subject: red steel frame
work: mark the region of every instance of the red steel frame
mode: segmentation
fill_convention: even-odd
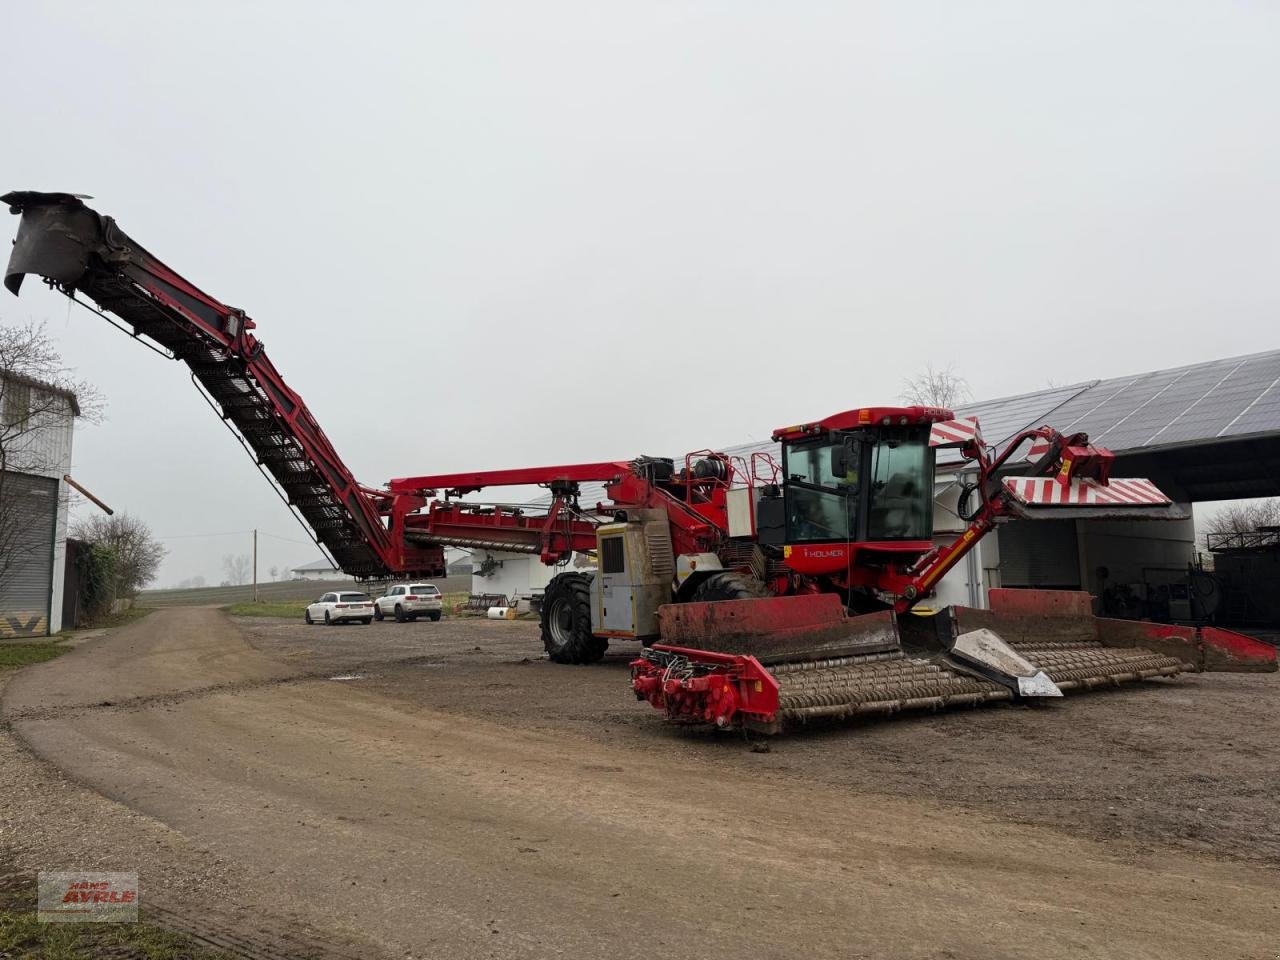
[[[496,486],[540,485],[551,488],[554,497],[545,514],[526,514],[522,509],[452,500],[432,500],[426,511],[404,515],[405,530],[435,543],[483,545],[520,552],[537,553],[545,564],[564,562],[572,552],[595,550],[595,529],[599,520],[616,511],[632,508],[664,509],[670,521],[675,554],[714,552],[727,534],[727,491],[736,483],[750,482],[728,457],[708,450],[688,455],[684,472],[663,483],[651,482],[629,462],[611,462],[398,478],[388,484],[393,512],[403,500],[421,506],[442,489],[449,497]],[[582,482],[603,482],[610,503],[599,503],[585,509],[576,506],[577,485]],[[694,478],[691,466],[696,458],[718,460],[724,465],[722,476]]]
[[[395,534],[397,516],[393,510],[391,529],[387,528],[369,491],[357,482],[300,395],[290,388],[268,357],[253,331],[257,326],[244,312],[226,305],[208,295],[142,249],[134,249],[130,260],[121,265],[120,271],[140,289],[185,322],[206,341],[240,360],[259,385],[277,420],[318,468],[338,502],[342,503],[388,571],[420,569],[428,552]]]

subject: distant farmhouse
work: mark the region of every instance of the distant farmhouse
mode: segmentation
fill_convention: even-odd
[[[322,558],[304,565],[292,568],[290,572],[293,580],[327,580],[340,579],[345,576],[327,559]]]

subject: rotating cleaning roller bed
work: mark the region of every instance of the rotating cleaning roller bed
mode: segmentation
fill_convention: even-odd
[[[992,589],[989,611],[953,605],[934,614],[884,612],[849,617],[833,595],[707,604],[663,607],[660,615],[672,642],[656,645],[636,663],[661,669],[633,668],[635,692],[677,720],[748,728],[771,734],[817,721],[914,710],[931,710],[1032,697],[1056,697],[1065,693],[1202,671],[1275,671],[1277,654],[1272,646],[1230,631],[1093,617],[1090,594],[1074,591]]]

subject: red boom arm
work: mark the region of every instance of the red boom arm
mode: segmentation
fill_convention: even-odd
[[[358,484],[299,395],[286,384],[253,332],[255,325],[244,313],[209,296],[166,266],[120,230],[111,218],[100,216],[72,195],[16,192],[0,198],[22,217],[4,283],[16,295],[26,273],[38,274],[73,299],[82,291],[102,309],[129,322],[134,336],[146,335],[184,362],[252,452],[260,468],[272,474],[288,503],[298,511],[344,571],[356,576],[385,576],[393,572],[433,577],[444,573],[443,549],[410,545],[395,527],[386,527],[374,502]]]

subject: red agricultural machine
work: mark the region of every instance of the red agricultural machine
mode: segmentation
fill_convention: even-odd
[[[561,663],[597,662],[612,639],[640,640],[645,646],[632,667],[632,690],[676,720],[773,730],[814,719],[1028,697],[1204,669],[1275,670],[1275,648],[1225,631],[1095,619],[1087,594],[992,590],[991,609],[920,609],[934,586],[995,524],[1013,517],[1180,517],[1178,509],[1148,480],[1111,478],[1112,454],[1047,427],[1026,431],[994,456],[984,444],[977,422],[934,407],[867,407],[775,431],[782,462],[760,453],[745,460],[705,449],[676,462],[665,458],[399,478],[379,490],[358,484],[305,405],[270,362],[251,318],[201,292],[72,194],[14,192],[0,198],[22,217],[4,283],[15,295],[29,273],[110,320],[113,315],[191,369],[192,379],[343,570],[359,578],[442,576],[447,545],[537,554],[546,564],[564,564],[576,553],[595,557],[596,570],[559,573],[545,590],[541,633],[550,658]],[[954,446],[972,469],[960,507],[970,525],[953,543],[934,545],[932,520],[935,450]],[[552,499],[543,511],[459,499],[489,487],[535,484],[548,488]],[[582,483],[603,483],[608,502],[581,504]]]

